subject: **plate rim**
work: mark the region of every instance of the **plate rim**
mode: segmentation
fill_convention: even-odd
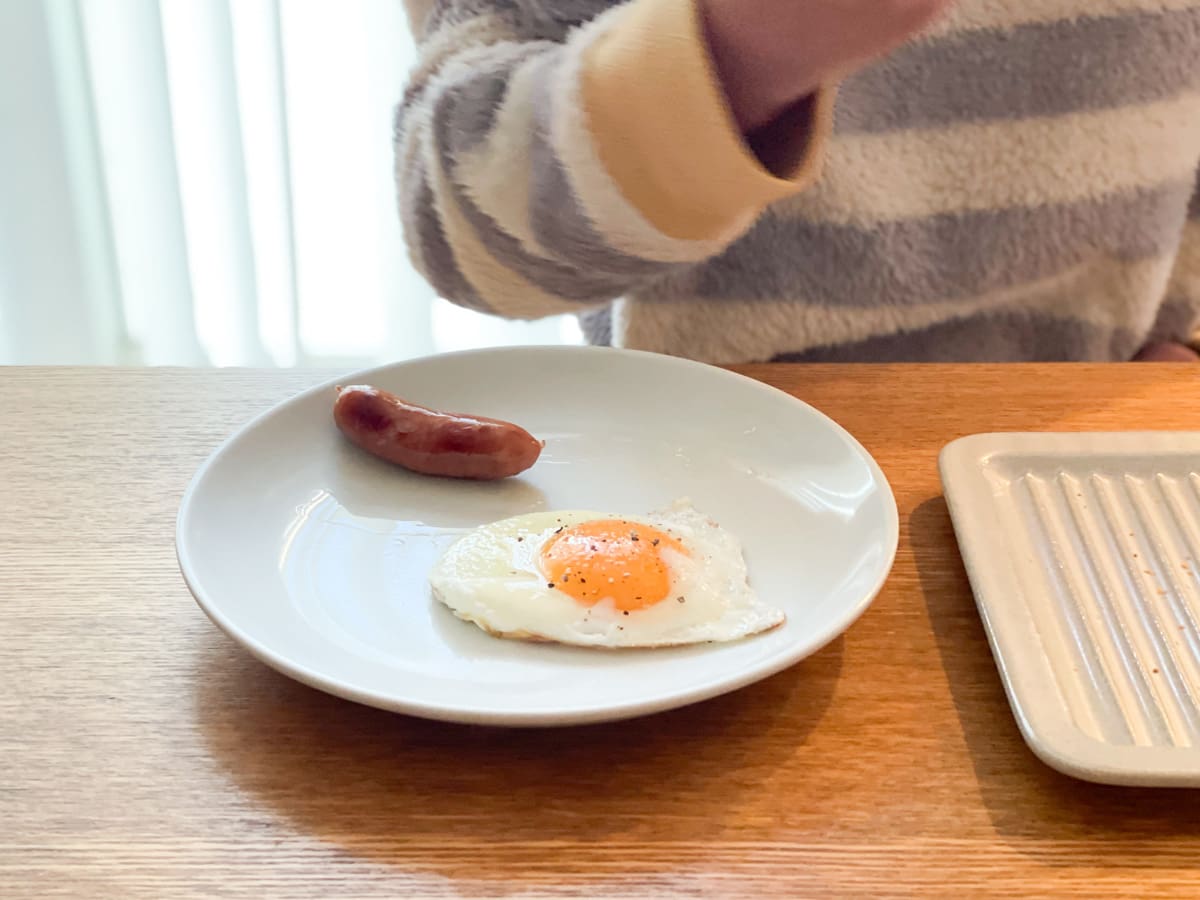
[[[345,372],[288,395],[238,425],[211,450],[191,476],[178,504],[175,531],[175,554],[180,573],[195,602],[213,624],[257,660],[285,676],[327,694],[386,711],[453,723],[510,727],[541,727],[582,725],[633,718],[691,705],[729,693],[770,677],[808,658],[845,633],[870,608],[892,573],[898,552],[900,532],[899,512],[893,487],[879,463],[854,435],[827,414],[789,392],[734,370],[681,357],[633,349],[592,346],[531,344],[470,349],[430,354]],[[660,363],[719,375],[753,390],[778,395],[802,406],[845,440],[872,472],[881,494],[887,550],[871,587],[838,618],[829,632],[815,641],[799,641],[789,650],[741,672],[657,698],[604,704],[557,711],[501,710],[423,702],[360,689],[338,678],[318,673],[269,648],[225,617],[204,588],[186,546],[186,522],[205,477],[242,437],[285,409],[342,383],[368,380],[374,374],[453,358],[517,355],[532,353],[552,355],[602,354],[622,358],[653,359]]]

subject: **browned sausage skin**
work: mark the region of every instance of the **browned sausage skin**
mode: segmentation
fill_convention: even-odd
[[[484,417],[440,412],[410,403],[386,391],[367,385],[337,387],[338,394],[334,406],[334,419],[341,432],[356,445],[374,455],[413,471],[428,475],[479,480],[498,480],[528,470],[537,460],[545,444],[512,423]]]

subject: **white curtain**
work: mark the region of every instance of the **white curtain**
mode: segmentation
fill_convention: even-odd
[[[394,202],[391,137],[392,113],[415,55],[399,0],[0,0],[0,294],[0,363],[196,365],[361,365],[441,351],[497,344],[579,342],[579,330],[571,318],[512,324],[463,311],[437,298],[408,262]]]

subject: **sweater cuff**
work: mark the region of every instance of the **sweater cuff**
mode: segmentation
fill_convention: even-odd
[[[834,88],[823,87],[807,106],[811,113],[778,137],[785,145],[772,148],[771,160],[787,160],[779,172],[768,171],[737,126],[710,56],[696,0],[633,0],[609,29],[603,32],[583,51],[582,96],[588,123],[600,160],[627,200],[655,227],[671,238],[700,241],[725,239],[747,227],[769,204],[800,191],[816,178],[832,121]]]

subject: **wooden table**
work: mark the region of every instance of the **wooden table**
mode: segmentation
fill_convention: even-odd
[[[205,619],[178,575],[173,550],[174,516],[185,482],[217,442],[252,414],[323,377],[324,373],[52,370],[0,370],[0,636],[0,897],[475,897],[1126,896],[1200,896],[1200,794],[1189,791],[1117,789],[1073,781],[1041,765],[1022,743],[1001,689],[957,553],[936,470],[936,452],[953,437],[982,430],[1200,428],[1200,368],[1128,365],[1108,367],[758,367],[747,370],[825,409],[860,438],[892,479],[902,516],[902,541],[893,576],[872,609],[844,637],[790,671],[724,698],[639,721],[554,731],[504,731],[430,723],[360,707],[300,686],[253,661]]]

